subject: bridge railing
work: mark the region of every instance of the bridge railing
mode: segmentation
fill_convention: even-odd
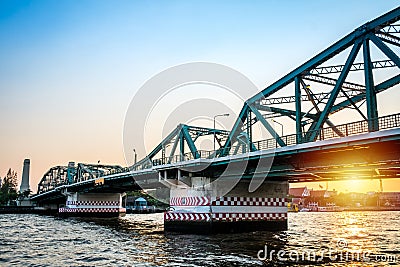
[[[387,129],[400,127],[400,113],[398,114],[390,115],[379,118],[379,126],[381,130]]]
[[[364,120],[340,125],[333,127],[327,127],[320,130],[316,141],[320,141],[325,140],[367,133],[369,132],[368,127],[368,121]],[[204,158],[202,159],[213,158],[215,155],[215,151],[200,150],[196,156],[190,152],[180,155],[175,155],[171,157],[165,157],[152,160],[153,166],[156,166],[192,160],[198,158]],[[379,130],[382,130],[400,127],[400,113],[394,114],[380,117],[378,120]],[[254,142],[254,145],[257,150],[277,149],[279,146],[275,138],[269,138],[271,139],[262,140]],[[285,142],[286,146],[290,146],[298,144],[296,134],[289,135],[283,136],[280,138]],[[234,151],[239,152],[236,154],[240,154],[240,149],[231,148],[230,155],[235,154]],[[306,140],[306,136],[302,136],[302,140]],[[306,143],[312,141],[304,141],[298,143]]]
[[[353,122],[332,127],[326,127],[322,129],[318,130],[318,136],[316,141],[319,140],[319,141],[349,136],[361,134],[369,132],[368,127],[368,121],[363,120],[361,121]],[[392,128],[396,128],[400,127],[400,113],[380,117],[378,120],[379,130],[383,130]],[[257,141],[254,144],[257,150],[262,150],[273,149],[279,147],[278,143],[277,143],[275,138],[269,138],[271,139]],[[292,134],[281,137],[281,139],[285,142],[286,146],[297,145],[296,134]],[[306,136],[302,136],[300,143],[312,142],[314,140],[306,141],[307,136],[311,135],[311,133],[308,133]]]
[[[156,159],[152,160],[153,166],[156,166],[168,164],[175,163],[183,161],[187,161],[196,159],[201,158],[203,159],[212,158],[215,151],[202,150],[198,150],[197,153],[193,154],[192,152],[188,152],[181,155],[176,155],[169,157],[162,157],[164,158]]]

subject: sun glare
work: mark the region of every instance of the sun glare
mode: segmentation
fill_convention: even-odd
[[[351,179],[353,180],[348,180],[341,182],[343,183],[339,186],[341,187],[339,191],[346,192],[361,192],[378,191],[379,189],[379,184],[377,181],[373,180],[361,180]]]

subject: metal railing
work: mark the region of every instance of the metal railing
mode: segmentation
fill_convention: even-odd
[[[214,156],[215,151],[199,150],[195,154],[195,156],[192,152],[188,152],[181,155],[175,155],[171,157],[166,157],[158,159],[152,160],[153,166],[156,166],[168,164],[192,160],[200,158],[204,159],[211,158]]]

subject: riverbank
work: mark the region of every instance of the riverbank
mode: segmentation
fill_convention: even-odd
[[[390,206],[386,207],[387,206],[381,207],[377,207],[371,206],[373,207],[346,207],[345,206],[344,211],[400,211],[400,207],[399,206],[393,207]]]
[[[43,208],[32,206],[0,206],[0,214],[30,214],[49,215],[56,215],[58,214],[58,210],[45,209]]]

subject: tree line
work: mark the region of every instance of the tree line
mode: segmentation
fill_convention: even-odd
[[[22,199],[29,196],[30,192],[30,189],[25,192],[18,192],[17,187],[17,172],[12,170],[10,167],[5,177],[3,178],[0,177],[0,205],[10,205],[15,204],[16,199]]]

